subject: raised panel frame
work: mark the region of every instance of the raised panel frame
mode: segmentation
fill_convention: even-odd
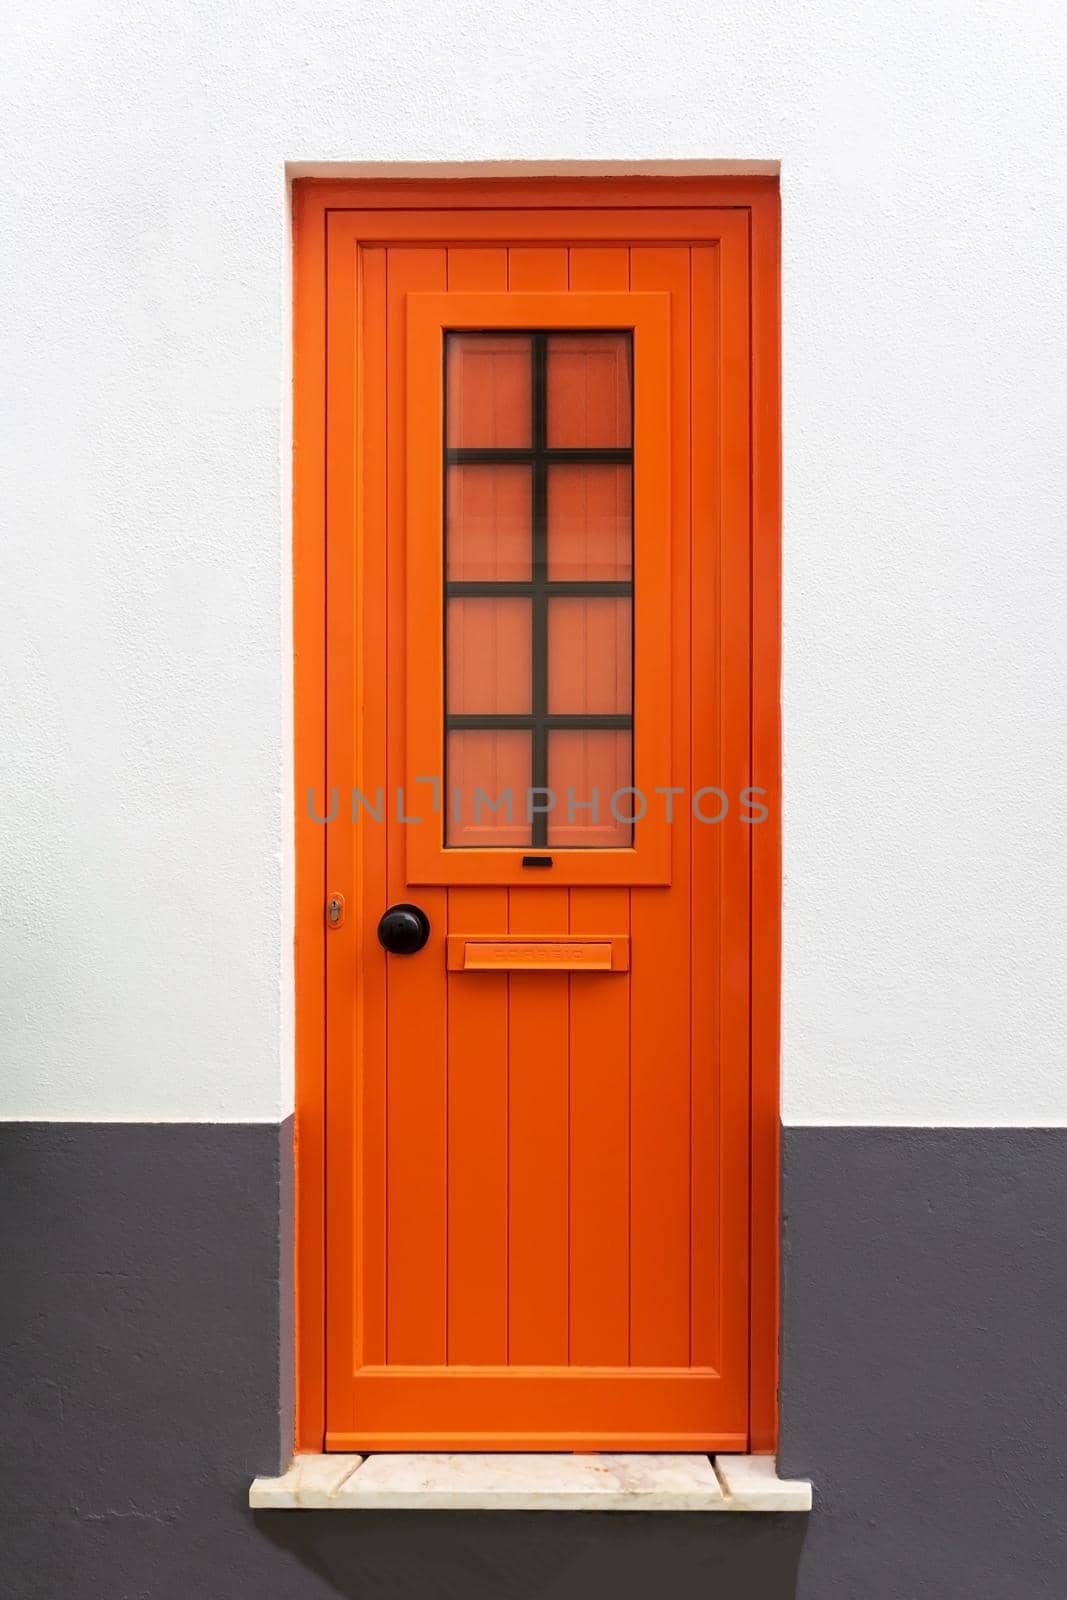
[[[670,295],[665,293],[564,292],[411,294],[407,300],[407,605],[408,629],[406,807],[416,819],[405,831],[408,884],[528,885],[530,844],[493,848],[446,847],[443,840],[444,706],[443,670],[444,566],[440,461],[443,407],[443,348],[446,332],[473,329],[630,329],[634,339],[634,787],[647,797],[671,782],[670,685],[661,663],[671,637],[670,539],[664,536],[671,467],[670,400]],[[652,804],[636,825],[633,847],[538,850],[548,869],[537,877],[542,886],[664,884],[670,881],[670,840],[665,807]],[[427,776],[436,783],[437,810],[433,806]]]

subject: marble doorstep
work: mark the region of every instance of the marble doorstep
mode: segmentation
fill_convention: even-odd
[[[736,1456],[609,1454],[591,1455],[426,1453],[422,1454],[306,1455],[295,1457],[287,1473],[279,1478],[256,1478],[248,1500],[253,1509],[405,1510],[698,1511],[810,1511],[811,1484],[778,1479],[773,1456]]]
[[[724,1490],[726,1503],[724,1509],[744,1511],[810,1512],[812,1508],[812,1486],[809,1481],[778,1478],[775,1457],[767,1455],[737,1455],[721,1454],[714,1457],[716,1471]]]

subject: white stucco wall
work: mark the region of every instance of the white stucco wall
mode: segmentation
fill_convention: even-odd
[[[781,159],[784,209],[785,653],[786,811],[784,1110],[786,1121],[1044,1123],[1064,1121],[1062,861],[1064,558],[1064,30],[1053,0],[926,4],[576,0],[539,3],[269,0],[175,6],[55,0],[17,12],[5,31],[0,292],[3,350],[3,620],[0,1113],[20,1118],[273,1119],[291,1106],[287,409],[287,161]]]

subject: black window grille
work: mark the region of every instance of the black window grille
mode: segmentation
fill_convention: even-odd
[[[548,706],[549,641],[549,602],[556,598],[600,597],[633,598],[633,581],[629,580],[554,580],[549,577],[548,522],[548,479],[551,466],[570,464],[610,464],[631,466],[631,552],[632,556],[632,468],[633,464],[632,387],[629,446],[555,447],[548,444],[548,408],[547,373],[549,340],[572,336],[576,331],[537,330],[529,332],[531,359],[531,443],[526,447],[452,446],[445,431],[444,467],[464,465],[526,465],[531,471],[531,551],[529,580],[456,580],[447,578],[448,524],[445,520],[445,584],[447,637],[447,600],[454,598],[528,598],[531,604],[531,707],[529,713],[446,713],[446,730],[527,730],[531,737],[530,790],[549,790],[549,733],[556,730],[632,730],[633,713],[551,713]],[[547,845],[549,814],[536,811],[532,818],[530,845]],[[498,337],[502,330],[485,330],[487,337]],[[445,351],[447,393],[449,339]]]

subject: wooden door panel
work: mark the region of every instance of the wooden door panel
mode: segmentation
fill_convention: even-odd
[[[691,822],[691,968],[692,972],[691,1021],[694,1061],[706,1060],[706,1071],[693,1073],[690,1140],[691,1184],[690,1349],[694,1365],[721,1364],[721,1302],[723,1278],[720,1241],[724,1184],[721,1164],[707,1161],[706,1151],[723,1149],[724,1128],[721,1018],[722,897],[725,827],[699,824]],[[709,536],[693,541],[691,569],[694,595],[700,597],[709,626],[694,628],[691,644],[692,680],[708,686],[705,703],[694,694],[691,732],[693,769],[704,774],[719,771],[723,732],[723,681],[719,653],[723,605],[721,471],[713,453],[701,447],[702,440],[720,437],[720,254],[714,247],[694,247],[691,257],[692,313],[692,364],[690,410],[693,507]],[[714,974],[712,982],[700,982],[701,973]]]
[[[570,1004],[570,1172],[569,1265],[570,1361],[578,1366],[626,1366],[630,1359],[630,971],[610,978],[572,982]],[[571,890],[571,933],[595,933],[610,928],[630,933],[630,890],[625,888]]]
[[[570,1052],[568,1005],[571,979],[566,973],[511,973],[509,977],[509,1094],[510,1116],[509,1169],[509,1362],[520,1365],[566,1366],[568,1359],[569,1074]],[[509,889],[509,932],[539,935],[569,932],[568,889]]]
[[[531,974],[509,974],[509,1247],[508,1362],[517,1365],[566,1366],[568,1359],[569,1070],[568,975],[555,973]],[[508,933],[543,935],[569,932],[569,890],[533,888],[508,889]],[[512,248],[508,252],[508,287],[510,291],[559,291],[568,288],[568,254],[565,248]]]
[[[447,1360],[456,1365],[506,1365],[508,1358],[508,1104],[508,976],[486,973],[477,984],[463,983],[461,974],[447,974],[448,1143]],[[507,890],[501,887],[459,886],[447,890],[447,924],[449,931],[494,934],[507,926]],[[447,284],[453,291],[499,291],[507,288],[509,255],[505,247],[452,247],[447,250]]]
[[[329,770],[373,799],[382,787],[381,820],[333,829],[327,843],[327,880],[346,884],[346,923],[328,961],[327,1447],[335,1449],[440,1448],[744,1449],[747,1438],[748,1238],[748,833],[735,818],[716,826],[694,818],[690,797],[703,782],[738,795],[748,780],[748,523],[747,256],[728,212],[721,237],[702,244],[648,240],[647,218],[605,233],[603,215],[572,213],[564,239],[537,240],[545,220],[534,213],[480,237],[464,224],[458,244],[399,213],[394,238],[360,246],[346,217],[337,217],[329,255],[328,466]],[[448,879],[449,850],[429,880],[411,867],[414,831],[443,825],[415,789],[407,745],[418,672],[443,670],[426,653],[422,612],[411,612],[408,297],[429,294],[475,296],[631,293],[669,296],[669,489],[659,511],[670,542],[669,619],[656,644],[670,754],[658,765],[676,817],[665,833],[667,870],[626,881],[623,851],[574,850],[564,882],[477,876],[477,861]],[[448,936],[628,938],[627,970],[596,972],[449,970]],[[417,957],[385,956],[374,932],[386,905],[413,899],[428,912],[433,934]],[[651,647],[638,622],[637,660]],[[642,473],[641,431],[635,438],[635,474]],[[432,693],[418,716],[435,716]]]
[[[671,888],[665,895],[632,894],[631,1043],[631,1361],[640,1366],[685,1366],[689,1365],[690,1177],[690,835],[689,818],[680,814],[671,828]],[[690,671],[689,302],[689,250],[685,247],[642,246],[631,250],[630,287],[670,291],[672,327],[672,458],[670,524],[672,539],[672,639],[664,670],[671,674],[672,770],[665,783],[691,792],[689,736]]]
[[[749,1359],[749,1322],[742,1310],[748,1302],[741,1286],[751,1280],[751,1252],[745,1229],[749,1228],[750,1140],[737,1140],[731,1131],[749,1116],[750,1075],[735,1071],[736,1061],[751,1061],[751,1004],[752,948],[750,883],[754,828],[742,820],[740,807],[734,804],[726,820],[720,830],[721,887],[718,901],[720,1017],[716,1056],[719,1066],[720,1167],[718,1241],[719,1283],[713,1327],[719,1342],[715,1358],[724,1367]],[[751,358],[748,327],[730,308],[750,302],[749,255],[719,248],[720,419],[719,568],[722,598],[717,627],[722,736],[717,758],[727,794],[742,796],[753,781],[751,749],[752,711],[751,621],[752,617],[751,553],[733,531],[749,522],[752,451],[751,424]],[[734,1316],[723,1316],[724,1306],[743,1308]],[[697,261],[705,273],[710,264]]]
[[[626,1366],[630,1360],[630,1298],[631,982],[629,972],[616,983],[572,984],[570,1015],[571,1073],[570,1359],[576,1366]],[[569,284],[574,289],[629,290],[631,251],[625,246],[573,246],[569,253]],[[631,889],[611,887],[572,893],[571,932],[592,933],[608,927],[631,932]]]
[[[448,989],[448,1361],[457,1364],[506,1364],[508,1358],[509,1166],[508,1137],[509,1101],[509,1019],[507,974],[480,973],[478,983],[465,982],[463,973],[448,973]],[[464,932],[495,934],[507,920],[507,889],[471,887],[449,891],[449,927],[461,924]]]
[[[387,838],[359,824],[328,832],[327,881],[361,885],[352,905],[357,943],[353,961],[360,978],[358,995],[349,969],[333,959],[329,973],[327,1019],[329,1058],[352,1059],[352,1069],[329,1080],[341,1093],[331,1101],[328,1134],[331,1167],[348,1162],[347,1141],[351,1126],[360,1170],[359,1205],[346,1208],[341,1236],[335,1237],[339,1208],[331,1209],[329,1281],[332,1317],[352,1321],[358,1363],[379,1364],[387,1360],[387,1078],[367,1066],[386,1059],[389,1025],[386,959],[361,908],[390,901]],[[328,754],[345,747],[346,729],[352,746],[352,777],[361,792],[374,795],[378,773],[390,771],[383,665],[387,654],[388,564],[385,540],[336,538],[329,541],[328,595],[351,595],[356,643],[350,689],[343,673],[334,675],[341,693],[328,696]],[[363,294],[360,346],[366,395],[386,393],[386,335],[387,253],[383,247],[362,252]],[[387,404],[365,405],[358,420],[364,439],[359,475],[363,518],[367,527],[385,527],[388,498]],[[338,455],[345,455],[349,420],[354,434],[357,419],[343,409],[332,434]],[[347,1282],[339,1266],[354,1251],[360,1292],[336,1292]],[[350,844],[356,860],[335,862],[333,852]],[[331,1389],[337,1385],[337,1353],[330,1342]],[[355,355],[346,331],[338,356]],[[355,373],[348,374],[347,360],[340,364],[354,393]],[[328,638],[344,637],[341,627],[328,631]]]
[[[439,1368],[390,1366],[363,1369],[359,1376],[356,1425],[339,1426],[329,1432],[330,1447],[339,1451],[431,1449],[450,1450],[561,1450],[682,1451],[702,1448],[698,1440],[711,1439],[718,1450],[743,1450],[747,1436],[744,1424],[731,1428],[723,1415],[718,1373],[696,1370],[553,1368]]]
[[[385,1071],[387,1154],[387,1361],[436,1365],[447,1360],[447,990],[439,972],[428,962],[386,960],[387,1034],[384,1061],[365,1060],[368,1080]],[[388,354],[386,385],[388,483],[385,528],[387,572],[387,640],[384,660],[362,663],[368,677],[373,668],[386,696],[388,735],[387,793],[393,803],[386,809],[387,904],[409,900],[404,863],[405,824],[398,817],[409,813],[403,751],[404,711],[410,665],[402,643],[406,635],[405,593],[406,457],[404,437],[406,409],[405,365],[398,357],[406,345],[406,296],[447,287],[445,249],[400,247],[387,251],[387,297],[385,311]],[[447,890],[427,887],[418,900],[435,928],[447,923]],[[360,907],[368,948],[383,905]],[[363,409],[364,418],[382,399],[368,390]],[[376,532],[368,523],[364,529],[369,540]]]

